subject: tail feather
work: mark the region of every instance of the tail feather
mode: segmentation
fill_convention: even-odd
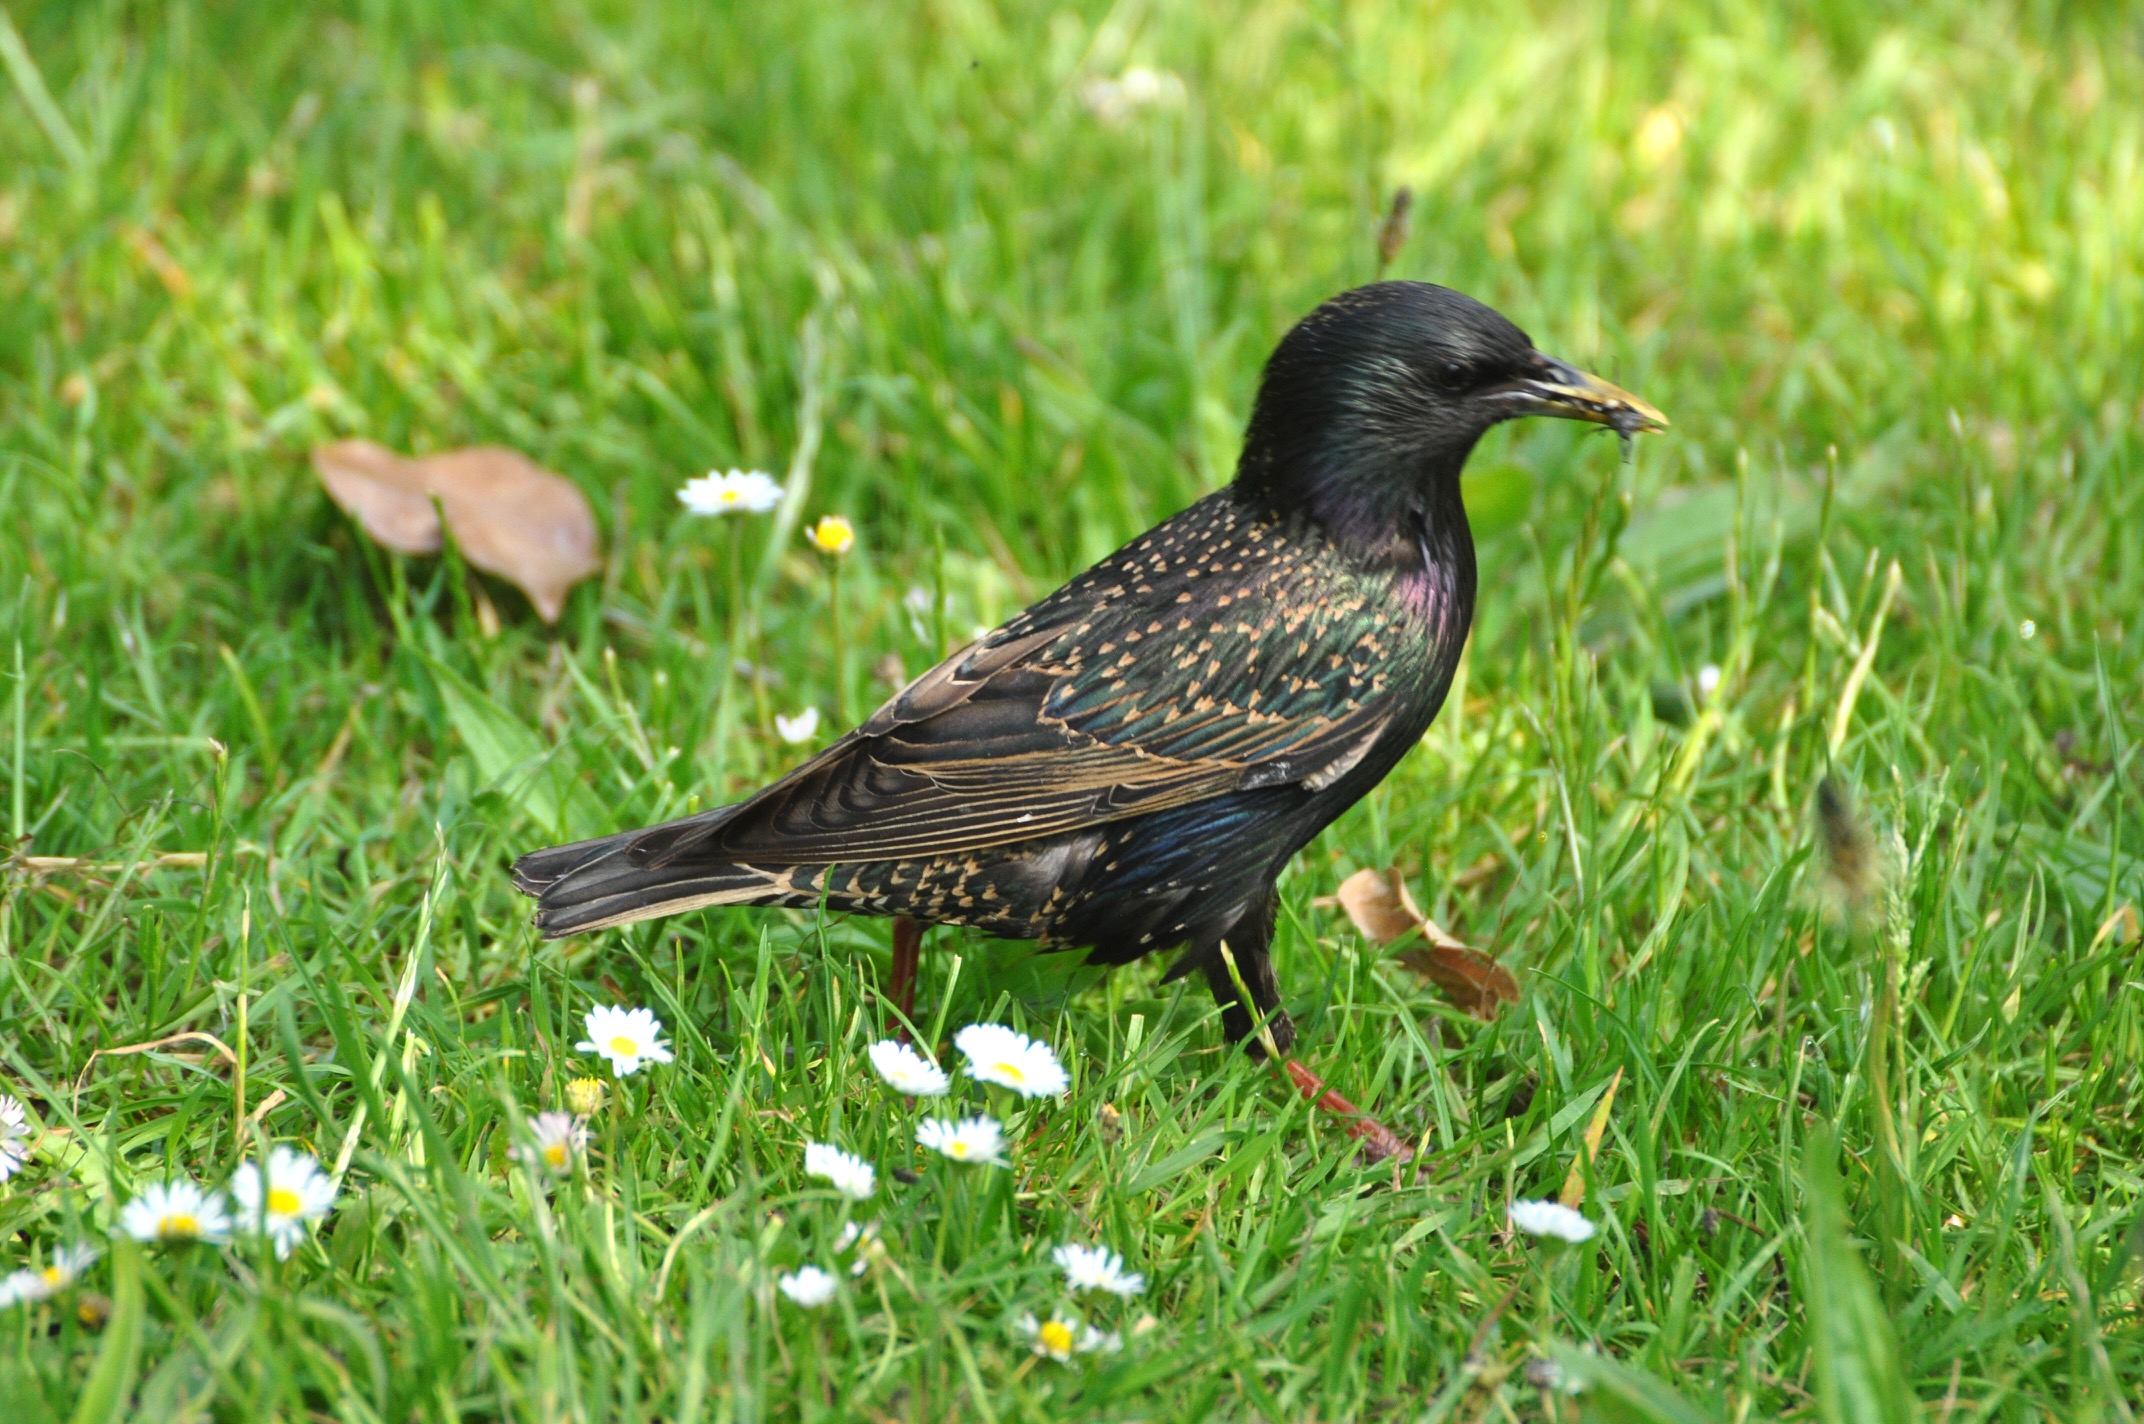
[[[683,838],[699,839],[733,809],[724,809],[660,826],[538,850],[518,858],[512,868],[514,886],[537,900],[535,924],[544,938],[557,938],[716,904],[778,904],[799,898],[792,867],[762,867],[724,863],[679,864],[673,855],[650,864],[649,848],[671,849]]]
[[[585,862],[603,858],[615,848],[632,838],[632,833],[612,836],[545,848],[522,855],[514,861],[511,872],[515,888],[525,894],[538,895]]]

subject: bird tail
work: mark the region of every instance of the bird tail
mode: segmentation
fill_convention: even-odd
[[[690,857],[684,853],[703,841],[737,809],[729,807],[658,826],[534,851],[517,859],[512,869],[514,888],[537,899],[534,923],[542,937],[551,939],[678,913],[710,905],[784,903],[796,898],[791,868],[765,868]]]

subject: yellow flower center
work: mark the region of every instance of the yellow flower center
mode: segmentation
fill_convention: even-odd
[[[621,1034],[613,1037],[610,1041],[610,1049],[614,1055],[626,1057],[638,1056],[639,1045],[636,1040],[629,1036]]]
[[[553,1170],[561,1170],[567,1165],[569,1154],[567,1145],[561,1141],[545,1145],[541,1150],[542,1158]]]
[[[297,1193],[286,1187],[274,1187],[267,1193],[267,1209],[272,1216],[298,1216],[302,1210],[302,1203]]]
[[[1038,1332],[1038,1339],[1050,1353],[1061,1355],[1071,1354],[1074,1342],[1072,1331],[1064,1322],[1053,1319],[1043,1323]]]
[[[740,493],[734,486],[719,490],[718,499],[723,504],[735,504],[741,497]]]
[[[1020,1065],[1010,1062],[1001,1062],[995,1065],[997,1072],[1016,1084],[1025,1083],[1025,1074]]]
[[[52,1265],[43,1269],[40,1276],[45,1285],[56,1288],[64,1284],[66,1279],[65,1275],[58,1265]]]
[[[191,1239],[200,1235],[198,1219],[191,1213],[176,1212],[161,1217],[157,1223],[157,1236],[166,1240]]]
[[[949,1155],[958,1158],[965,1158],[969,1152],[969,1144],[963,1140],[955,1139],[948,1144],[947,1151]]]

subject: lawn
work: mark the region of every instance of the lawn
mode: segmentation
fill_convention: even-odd
[[[667,3],[5,3],[0,26],[0,747],[12,847],[0,912],[0,1088],[25,1104],[28,1162],[0,1190],[0,1273],[101,1244],[72,1287],[0,1312],[0,1411],[13,1424],[69,1419],[2134,1419],[2144,1400],[2144,972],[2144,28],[2126,6],[1649,4]],[[1308,1063],[1423,1149],[1408,1165],[1362,1163],[1351,1140],[1223,1040],[1206,992],[941,929],[927,946],[918,1014],[941,1061],[964,1023],[1006,1022],[1055,1048],[1072,1087],[1032,1102],[958,1078],[950,1104],[1007,1120],[1009,1167],[956,1165],[914,1145],[919,1108],[872,1073],[887,926],[802,912],[716,911],[544,944],[505,875],[515,853],[731,800],[808,754],[775,724],[816,707],[821,746],[898,682],[1229,475],[1260,362],[1290,321],[1381,269],[1379,227],[1399,184],[1415,195],[1388,272],[1463,288],[1674,418],[1631,455],[1562,421],[1496,431],[1469,471],[1483,597],[1460,685],[1420,748],[1285,877],[1277,965]],[[385,553],[326,498],[307,452],[358,435],[404,451],[512,445],[587,492],[605,560],[548,627],[513,587],[443,558]],[[174,1176],[218,1186],[280,1145],[341,1172],[333,1211],[282,1260],[264,1242],[139,1246],[116,1229],[128,1200]],[[1520,999],[1490,1023],[1464,1015],[1333,907],[1343,877],[1396,867],[1430,916],[1516,973]],[[609,1084],[563,1179],[518,1156],[538,1113],[566,1109],[589,1008],[653,1009],[676,1057]],[[776,515],[690,518],[677,487],[731,466],[772,471],[790,498]],[[1121,1251],[1144,1293],[1069,1297],[1050,1251],[1068,1241]],[[1567,1187],[1599,1233],[1580,1247],[1513,1231],[1506,1209]],[[1018,1325],[1070,1305],[1121,1348],[1044,1359]],[[879,1169],[863,1204],[804,1174],[806,1141],[837,1143]],[[840,1282],[823,1308],[792,1305],[776,1281],[814,1263]],[[822,513],[852,518],[858,547],[831,561],[800,537]],[[843,1224],[876,1220],[881,1250],[836,1249]]]

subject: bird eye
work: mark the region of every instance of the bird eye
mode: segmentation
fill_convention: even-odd
[[[1445,383],[1451,388],[1464,388],[1473,385],[1475,373],[1473,367],[1463,360],[1453,359],[1445,361],[1442,370],[1442,376]]]

